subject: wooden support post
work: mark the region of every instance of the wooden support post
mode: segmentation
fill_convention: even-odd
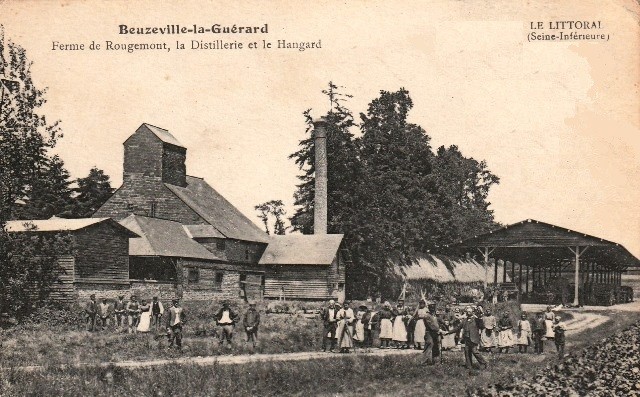
[[[579,246],[575,246],[575,250],[570,247],[568,247],[571,252],[575,254],[575,263],[574,284],[575,282],[574,291],[574,300],[573,305],[578,306],[580,302],[579,299],[580,267],[580,256],[586,251],[588,247],[585,247],[581,250]]]
[[[518,265],[519,274],[518,279],[518,287],[520,292],[522,292],[522,265],[520,262]]]
[[[498,260],[496,259],[494,259],[494,286],[497,285],[498,279]]]
[[[515,262],[512,262],[511,271],[512,269],[511,279],[511,283],[512,281],[515,285],[515,274],[516,276],[515,269]]]
[[[495,246],[494,248],[487,247],[484,247],[484,249],[477,248],[483,256],[483,261],[485,269],[484,286],[485,291],[487,289],[488,279],[488,275],[489,255],[495,250]]]
[[[503,262],[503,283],[506,283],[506,276],[507,266],[507,262],[505,259]]]
[[[526,292],[528,295],[529,291],[529,276],[530,268],[528,264],[526,266]]]

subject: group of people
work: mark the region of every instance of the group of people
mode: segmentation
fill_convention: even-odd
[[[379,339],[379,348],[384,349],[392,348],[401,349],[413,348],[423,350],[426,355],[425,365],[434,365],[442,350],[464,350],[466,367],[472,367],[472,356],[476,359],[481,366],[485,366],[486,362],[480,352],[490,352],[509,353],[511,349],[517,347],[519,353],[527,353],[529,345],[534,344],[535,353],[544,354],[544,339],[554,339],[560,357],[564,355],[564,335],[566,328],[549,306],[546,312],[538,314],[532,325],[525,313],[514,325],[510,311],[505,311],[496,317],[492,313],[490,309],[484,309],[481,305],[461,307],[448,305],[442,310],[436,310],[436,303],[428,304],[423,300],[419,302],[418,307],[414,310],[404,305],[404,301],[400,300],[394,308],[388,301],[375,311],[367,305],[361,305],[352,309],[350,302],[338,303],[332,300],[320,313],[323,322],[322,351],[337,351],[347,353],[355,347],[372,348],[375,339]]]
[[[145,300],[138,301],[137,296],[133,294],[129,300],[125,300],[123,296],[119,296],[117,300],[112,304],[108,303],[107,298],[102,298],[100,303],[97,303],[95,294],[92,294],[85,308],[87,331],[95,331],[99,328],[103,330],[107,328],[112,322],[118,330],[126,329],[127,333],[149,332],[152,326],[157,331],[162,326],[161,322],[165,311],[163,304],[155,296],[149,303]]]
[[[109,303],[106,298],[102,298],[99,304],[96,299],[96,295],[92,294],[85,308],[86,327],[88,331],[104,330],[113,322],[116,330],[131,333],[146,333],[152,331],[156,333],[165,327],[170,346],[182,347],[182,331],[186,318],[185,311],[177,299],[173,299],[167,310],[159,299],[155,297],[148,303],[145,299],[138,301],[137,295],[131,295],[130,300],[125,300],[124,296],[120,296],[113,304]],[[229,302],[225,301],[215,315],[215,324],[219,329],[219,333],[214,330],[214,334],[219,336],[219,344],[223,345],[225,341],[231,346],[234,330],[240,318],[230,306]],[[260,322],[260,315],[256,307],[255,302],[251,302],[242,319],[242,324],[248,339],[255,349],[258,338],[258,329]],[[195,332],[206,335],[206,327],[204,326]]]

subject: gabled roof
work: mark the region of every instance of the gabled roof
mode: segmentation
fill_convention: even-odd
[[[144,128],[148,130],[158,137],[162,142],[166,143],[183,148],[186,147],[180,143],[169,131],[162,128],[151,125],[147,123],[143,123],[136,131],[137,133],[140,129]]]
[[[494,256],[521,263],[527,261],[540,262],[542,254],[547,259],[567,260],[571,258],[571,253],[566,247],[588,247],[585,252],[584,259],[609,264],[621,266],[640,266],[640,261],[623,246],[614,242],[559,226],[531,219],[505,226],[493,231],[469,238],[451,245],[448,247],[457,250],[469,250],[476,251],[476,248],[486,248],[495,249]]]
[[[184,228],[180,223],[172,221],[136,215],[131,215],[120,221],[122,225],[134,231],[142,237],[138,239],[130,240],[129,249],[129,255],[136,256],[160,256],[199,259],[212,260],[222,260],[198,243],[192,240],[186,233]]]
[[[291,234],[293,235],[273,236],[269,239],[269,243],[259,262],[262,265],[330,265],[338,253],[339,248],[343,238],[343,234],[311,235]]]
[[[183,229],[184,228],[188,236],[193,239],[202,238],[224,238],[226,237],[211,225],[207,224],[202,225],[183,225]]]
[[[118,230],[121,233],[128,235],[132,238],[139,237],[134,232],[120,224],[111,218],[82,218],[70,219],[54,217],[44,220],[16,220],[6,222],[5,229],[9,232],[53,232],[76,231],[101,223],[106,223]]]
[[[187,187],[182,187],[169,184],[165,184],[172,192],[207,222],[212,225],[215,229],[227,238],[250,241],[261,242],[269,242],[268,235],[250,220],[228,201],[201,178],[186,176]]]

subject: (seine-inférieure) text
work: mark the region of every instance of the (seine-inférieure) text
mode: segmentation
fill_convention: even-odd
[[[95,41],[88,43],[76,43],[70,42],[52,41],[51,46],[51,51],[65,51],[69,52],[86,51],[102,51],[132,53],[146,51],[161,51],[165,52],[180,51],[237,50],[292,50],[301,51],[322,49],[322,43],[321,39],[308,41],[278,39],[280,40],[248,40],[250,41],[214,39],[216,40],[200,40],[193,39],[189,40],[176,40],[172,42],[164,41],[156,41],[135,43],[107,40],[99,42]]]
[[[604,30],[604,24],[599,20],[553,20],[549,21],[530,21],[528,27],[530,30],[527,35],[528,42],[543,41],[554,41],[558,42],[567,41],[609,41],[611,35]]]

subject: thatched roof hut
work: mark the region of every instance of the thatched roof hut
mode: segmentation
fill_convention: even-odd
[[[407,281],[424,281],[429,280],[439,283],[448,283],[452,282],[465,283],[482,283],[486,280],[490,282],[493,280],[494,268],[493,262],[489,264],[488,269],[485,270],[484,264],[471,258],[453,258],[442,255],[423,254],[411,265],[403,267],[396,265],[396,272]],[[502,261],[498,261],[498,281],[503,279],[504,266]],[[510,283],[511,279],[507,272],[506,280]]]

